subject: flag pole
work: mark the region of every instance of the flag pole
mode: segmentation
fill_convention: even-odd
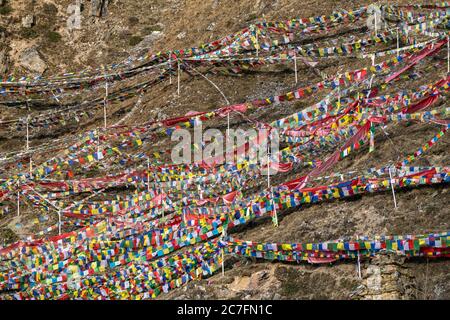
[[[361,272],[360,257],[359,247],[358,248],[357,261],[358,275],[359,279],[362,279]],[[357,234],[356,239],[359,240],[359,236]],[[359,243],[357,244],[359,245]]]
[[[374,14],[375,20],[374,18],[375,26],[375,35],[379,34],[378,33],[377,18],[377,14],[375,10]]]
[[[396,31],[396,35],[397,51],[397,56],[398,56],[400,51],[399,44],[399,29],[397,26]]]
[[[180,95],[180,73],[181,71],[180,66],[180,62],[178,58],[177,61],[177,93],[179,97]]]
[[[275,204],[273,191],[271,187],[270,178],[270,153],[269,140],[268,138],[267,145],[267,179],[268,189],[271,196],[271,199],[273,207],[273,223],[276,228],[278,225],[277,211],[276,208]]]
[[[255,29],[256,45],[256,55],[258,59],[259,57],[259,43],[258,32],[256,30],[258,29]]]
[[[60,236],[61,234],[61,212],[62,211],[58,210],[58,232]]]
[[[170,84],[172,84],[172,51],[170,51],[169,56],[169,76]]]
[[[95,131],[96,140],[97,150],[97,155],[99,151],[100,146],[99,148],[99,146],[100,142],[99,144],[99,128],[96,128]]]
[[[295,77],[295,82],[297,85],[298,81],[298,77],[297,62],[296,52],[294,50],[294,61]]]
[[[107,124],[107,113],[108,95],[109,95],[108,90],[108,81],[106,81],[105,84],[105,98],[103,112],[104,110],[104,127],[106,130]]]
[[[340,83],[340,75],[339,73],[337,78],[338,80],[338,108],[340,108],[341,104],[341,98]]]
[[[395,209],[397,209],[397,205],[395,193],[392,176],[391,166],[390,165],[389,170],[390,184],[392,192],[392,193],[394,204]]]
[[[29,115],[27,115],[26,130],[26,150],[28,153],[29,149]],[[29,164],[29,168],[30,180],[32,177],[32,156],[30,153]]]
[[[224,277],[224,255],[225,257],[224,246],[221,251],[222,259],[221,267],[222,269],[222,277]],[[227,235],[225,226],[221,226],[223,227],[222,236],[222,241],[226,242],[225,241],[225,239],[226,235]]]
[[[230,122],[230,112],[228,112],[227,115],[227,137],[229,138]]]
[[[17,193],[17,215],[19,218],[20,214],[20,190],[18,190]]]
[[[147,159],[147,192],[150,193],[150,160],[148,156]]]
[[[450,38],[448,35],[447,38],[447,73],[450,73]]]

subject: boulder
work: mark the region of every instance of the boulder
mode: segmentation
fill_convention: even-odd
[[[107,14],[107,9],[109,2],[109,0],[91,0],[91,10],[90,12],[91,16],[99,17],[104,16]]]
[[[47,69],[47,65],[40,55],[36,48],[28,48],[23,51],[20,55],[19,60],[20,65],[27,69],[40,75],[42,75],[45,71]]]
[[[151,48],[155,40],[156,40],[162,36],[163,34],[163,32],[159,31],[152,31],[149,35],[145,36],[142,41],[133,48],[133,51],[137,51],[138,52],[145,49]]]
[[[180,40],[186,38],[186,31],[183,31],[179,33],[176,37],[176,38]]]
[[[213,23],[210,23],[206,29],[208,31],[212,31],[214,30],[216,25],[215,22],[211,22]]]
[[[30,28],[35,25],[35,16],[30,14],[22,18],[22,26],[25,28]]]

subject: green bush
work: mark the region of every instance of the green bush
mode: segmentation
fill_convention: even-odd
[[[62,37],[61,36],[58,32],[52,31],[51,31],[47,33],[47,38],[50,42],[55,43],[60,41]]]
[[[6,6],[0,7],[0,14],[3,15],[7,15],[11,13],[12,12],[12,8],[8,5],[4,5]]]
[[[138,36],[132,36],[129,40],[129,45],[131,46],[135,46],[140,43],[143,39],[142,37]]]
[[[20,31],[20,36],[23,38],[28,39],[32,39],[37,37],[38,36],[38,32],[35,29],[31,28],[22,28]]]

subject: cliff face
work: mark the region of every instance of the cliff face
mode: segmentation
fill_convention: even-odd
[[[155,0],[143,1],[125,0],[91,1],[62,0],[52,1],[0,0],[0,77],[10,75],[51,75],[97,67],[121,61],[143,53],[192,47],[228,35],[258,20],[284,20],[294,17],[307,17],[330,13],[337,8],[356,8],[373,1],[261,0],[206,0]],[[450,299],[450,264],[447,260],[411,259],[387,254],[360,260],[360,278],[356,261],[318,265],[271,262],[226,256],[224,276],[219,272],[207,279],[197,280],[158,298],[161,299]],[[262,219],[232,230],[232,235],[239,239],[264,242],[317,242],[361,235],[392,235],[423,234],[450,230],[450,214],[448,185],[402,190],[396,193],[398,209],[394,209],[391,192],[386,192],[306,205],[279,213],[279,226],[275,228],[269,219]],[[323,60],[315,69],[303,64],[299,66],[298,83],[294,82],[293,65],[277,65],[257,70],[249,70],[237,75],[211,73],[207,77],[221,88],[222,95],[205,79],[186,72],[181,75],[180,96],[174,78],[171,84],[161,84],[146,92],[137,108],[137,99],[111,106],[108,116],[108,124],[114,124],[126,117],[122,124],[139,125],[150,120],[157,120],[184,115],[188,112],[213,110],[225,104],[224,95],[232,105],[276,94],[321,81],[323,77],[371,65],[370,59],[342,58]],[[436,133],[436,127],[428,124],[406,123],[386,126],[385,132],[375,136],[375,152],[368,153],[366,149],[339,162],[332,171],[345,172],[383,165],[401,159],[413,153]],[[0,241],[8,244],[40,229],[30,222],[39,213],[25,204],[20,217],[11,214],[0,217]],[[87,130],[103,126],[103,110],[95,110],[87,119],[34,136],[30,141],[31,147],[52,144],[54,140],[70,138]],[[250,115],[262,121],[281,118],[314,103],[324,97],[318,93],[305,100],[255,112]],[[447,166],[450,161],[448,134],[414,163],[418,166]],[[393,92],[404,89],[414,89],[446,75],[441,57],[432,60],[414,85],[405,80],[394,85]],[[24,146],[24,131],[2,136],[0,140],[0,153],[23,150]],[[26,109],[13,110],[1,105],[2,121],[27,115]],[[359,31],[350,29],[321,40],[331,44],[341,36],[358,37]],[[273,178],[274,184],[297,177],[298,171]],[[226,128],[226,119],[219,119],[212,126]],[[104,88],[95,88],[89,94],[102,96]],[[43,161],[49,154],[36,155],[35,162]],[[57,221],[55,216],[50,216],[44,227]],[[164,141],[158,141],[154,148],[167,147]],[[79,27],[73,14],[80,11]],[[231,122],[237,126],[242,119],[235,117]],[[444,95],[442,106],[449,98]],[[402,4],[410,1],[395,1]]]

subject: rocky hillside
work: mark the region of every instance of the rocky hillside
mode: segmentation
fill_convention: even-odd
[[[375,32],[367,28],[366,19],[345,19],[338,24],[326,24],[287,35],[296,46],[314,49],[353,43],[355,54],[306,55],[295,66],[291,58],[275,62],[278,53],[288,55],[293,48],[255,51],[251,44],[238,54],[240,58],[266,57],[265,63],[222,64],[209,61],[203,64],[186,59],[179,71],[157,64],[159,54],[183,61],[174,51],[199,46],[238,32],[249,26],[265,22],[330,15],[337,10],[350,10],[369,5],[373,1],[209,0],[148,0],[64,0],[50,1],[0,0],[0,75],[4,80],[0,88],[0,138],[1,178],[9,187],[1,190],[0,241],[5,249],[20,240],[47,238],[58,235],[58,218],[52,206],[71,207],[71,214],[81,214],[74,205],[88,198],[90,206],[79,207],[89,211],[98,203],[118,201],[146,193],[146,159],[138,155],[160,153],[154,163],[161,166],[171,163],[170,155],[163,153],[176,144],[160,132],[182,124],[168,125],[162,121],[199,112],[211,112],[228,105],[241,105],[321,83],[350,71],[363,69],[395,58],[396,48],[433,40],[433,45],[399,53],[416,57],[441,45],[447,18],[430,28],[396,36],[395,31],[402,21],[388,18],[380,27],[387,34],[359,49],[354,43],[359,39],[369,39]],[[423,256],[412,257],[391,252],[382,252],[371,257],[362,257],[359,266],[355,259],[318,263],[279,261],[226,253],[223,275],[220,268],[157,297],[161,299],[450,299],[449,260]],[[230,115],[230,127],[250,128],[255,122],[269,124],[312,106],[328,97],[346,99],[344,107],[361,96],[389,98],[403,91],[406,96],[388,106],[399,106],[409,97],[412,105],[430,96],[439,95],[426,107],[413,113],[435,110],[436,121],[423,121],[424,115],[408,121],[377,123],[372,148],[367,143],[353,150],[307,186],[333,185],[358,178],[360,182],[380,178],[365,170],[398,164],[419,149],[424,151],[407,164],[423,171],[432,168],[448,172],[450,138],[445,134],[427,150],[422,149],[447,123],[448,113],[441,113],[448,99],[447,52],[443,49],[412,64],[409,56],[388,70],[387,64],[372,78],[346,83],[338,94],[335,87],[313,90],[302,99],[290,99]],[[227,230],[234,239],[264,243],[313,243],[380,235],[420,235],[450,231],[448,183],[441,182],[399,187],[395,193],[396,209],[390,188],[334,199],[328,199],[277,210],[278,227],[268,215],[248,220]],[[112,214],[83,220],[76,216],[65,215],[61,233],[79,232],[92,224],[107,223],[106,231],[100,231],[95,241],[116,242],[159,226],[161,234],[178,224],[176,208],[166,205],[167,217],[160,220],[128,211],[116,221]],[[266,177],[260,173],[249,179],[244,174],[239,181],[230,178],[229,185],[194,183],[182,191],[171,188],[165,191],[174,195],[172,201],[178,203],[178,194],[197,200],[200,188],[211,198],[223,196],[232,190],[241,190],[239,207],[249,203],[266,189]],[[344,140],[322,142],[318,137],[315,146],[303,150],[298,143],[283,142],[281,148],[294,146],[294,157],[314,166],[295,163],[288,172],[271,177],[272,187],[304,176],[334,154],[353,135],[343,134]],[[75,167],[47,162],[55,156],[67,156],[73,145],[91,130],[93,138],[79,148],[77,155],[115,147],[142,139],[141,149],[124,148],[118,157]],[[7,276],[16,277],[7,257],[0,261],[0,296],[6,299],[35,288],[30,284],[21,288],[5,285]],[[330,127],[327,133],[364,126],[366,119],[358,108],[350,123]],[[227,116],[204,120],[205,128],[227,129]],[[103,180],[124,172],[142,181],[126,180],[105,186]],[[21,180],[18,176],[54,165],[54,172],[41,181],[35,173]],[[96,278],[113,279],[116,269],[108,265],[106,271],[94,269]],[[127,294],[111,285],[98,286],[110,289],[109,298],[131,298]],[[72,185],[73,180],[88,184],[92,177],[98,185],[79,192]],[[199,244],[191,243],[184,248],[165,254],[176,262],[178,252],[186,252]],[[192,200],[189,205],[200,212],[199,207],[229,209],[211,203],[202,205]],[[79,271],[84,267],[78,246],[72,253]],[[44,298],[79,298],[71,287],[66,295],[49,295]],[[22,76],[30,86],[17,86],[17,92],[7,92]],[[76,83],[70,73],[97,79]],[[413,8],[414,17],[431,12],[423,8]],[[282,32],[271,30],[270,39],[282,39]],[[379,55],[372,61],[369,53],[391,51],[387,55]],[[68,180],[68,185],[55,187],[49,184]],[[396,71],[402,74],[391,81],[385,80]],[[162,187],[155,187],[148,193],[155,197]],[[19,210],[17,214],[16,192],[21,192]],[[407,1],[387,1],[389,5],[411,3]],[[107,108],[103,108],[106,87],[108,93]],[[162,238],[169,242],[175,238],[175,233]],[[46,269],[45,277],[57,276]],[[101,79],[103,72],[114,80]],[[400,110],[385,110],[384,116]],[[32,194],[30,187],[45,195]],[[136,262],[138,269],[149,264]],[[138,208],[140,212],[152,212],[147,209]],[[380,177],[389,179],[385,171]],[[403,71],[403,62],[410,67]],[[436,31],[440,36],[429,36]]]

